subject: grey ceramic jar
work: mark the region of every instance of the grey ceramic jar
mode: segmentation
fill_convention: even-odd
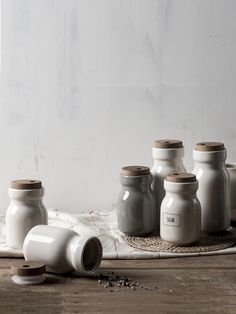
[[[143,235],[153,232],[155,230],[157,218],[156,209],[155,197],[153,192],[151,188],[151,185],[153,178],[148,167],[140,166],[130,166],[122,168],[120,180],[122,186],[122,190],[119,195],[117,205],[118,228],[125,234],[134,236]]]

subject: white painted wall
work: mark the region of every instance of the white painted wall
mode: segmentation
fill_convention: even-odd
[[[46,188],[45,202],[47,206],[73,212],[85,211],[95,209],[109,209],[116,200],[119,189],[119,172],[123,165],[137,164],[152,165],[151,146],[155,138],[179,138],[184,140],[186,148],[186,164],[191,165],[192,148],[195,142],[205,140],[223,140],[228,148],[230,161],[236,161],[236,133],[235,129],[236,109],[236,18],[236,1],[232,0],[53,0],[2,0],[2,61],[0,94],[0,213],[4,213],[8,203],[7,188],[10,180],[17,178],[41,178]]]

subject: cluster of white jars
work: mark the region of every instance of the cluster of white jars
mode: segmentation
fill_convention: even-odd
[[[183,164],[184,150],[183,143],[178,140],[159,140],[154,142],[152,150],[152,154],[154,161],[152,169],[153,181],[146,167],[124,167],[121,176],[122,189],[118,201],[118,226],[121,231],[129,235],[144,235],[150,232],[160,230],[160,236],[165,240],[180,245],[187,245],[199,241],[201,232],[210,234],[220,232],[227,229],[230,225],[230,181],[232,190],[236,188],[236,165],[228,165],[229,173],[225,164],[226,154],[226,150],[223,143],[211,142],[205,142],[196,144],[193,152],[194,168],[193,173],[187,173]],[[231,199],[231,215],[234,219],[236,224],[236,198],[232,192]],[[156,203],[152,201],[154,193]],[[156,223],[151,223],[153,218]]]
[[[196,144],[193,153],[194,167],[193,174],[175,174],[166,177],[164,184],[166,194],[161,205],[161,228],[160,232],[162,239],[180,245],[187,245],[196,242],[200,239],[200,231],[208,234],[217,233],[226,230],[230,225],[230,203],[229,174],[226,168],[225,162],[226,156],[226,152],[224,144],[215,142],[204,142]]]
[[[41,181],[33,180],[16,180],[11,182],[11,185],[9,189],[10,203],[6,213],[6,242],[8,246],[20,250],[22,250],[26,261],[40,262],[46,265],[46,270],[51,272],[60,273],[70,272],[74,270],[82,274],[93,274],[98,268],[102,258],[102,246],[100,240],[95,237],[80,236],[75,232],[71,230],[49,226],[47,224],[48,222],[47,211],[42,201],[44,192]],[[15,276],[14,282],[27,284],[28,283],[38,283],[40,282],[31,276],[25,281]]]

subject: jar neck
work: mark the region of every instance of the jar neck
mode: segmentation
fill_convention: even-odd
[[[226,166],[224,161],[209,162],[203,161],[197,161],[195,160],[194,164],[194,168],[208,169],[208,170],[212,169],[212,170],[216,169],[221,170],[226,169]]]
[[[151,185],[153,178],[152,174],[148,175],[142,176],[120,176],[120,181],[123,189],[126,190],[138,191],[147,192],[150,188],[151,190]]]
[[[188,198],[192,198],[190,199],[197,197],[196,195],[196,191],[183,191],[179,192],[175,191],[166,191],[166,196],[169,197],[173,197]]]
[[[183,159],[179,157],[178,158],[170,159],[154,159],[154,165],[156,168],[159,167],[164,167],[162,166],[169,167],[183,167]]]
[[[154,160],[170,160],[179,159],[181,160],[184,156],[184,148],[180,148],[166,149],[157,148],[153,147],[152,150],[152,156]]]
[[[9,188],[8,193],[11,200],[11,201],[15,201],[23,203],[38,203],[42,202],[42,200],[44,193],[44,188],[32,190],[20,190]]]
[[[36,198],[28,199],[23,199],[25,200],[14,198],[13,200],[12,198],[10,202],[12,202],[16,204],[26,205],[30,205],[37,206],[42,204],[42,198],[40,198],[34,199]]]
[[[164,182],[164,187],[167,195],[171,196],[172,195],[176,196],[179,195],[179,196],[192,197],[196,196],[196,194],[198,187],[198,182],[181,183],[169,182],[166,179]]]
[[[203,152],[201,151],[193,150],[193,159],[196,164],[200,164],[205,165],[203,164],[210,165],[215,165],[216,167],[225,166],[225,162],[227,155],[226,150],[219,151],[215,151]]]

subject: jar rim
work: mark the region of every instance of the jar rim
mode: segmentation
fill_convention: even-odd
[[[23,179],[19,180],[15,180],[11,181],[10,186],[12,189],[21,190],[30,190],[41,189],[42,187],[42,182],[40,180],[28,179]]]
[[[126,166],[122,168],[121,175],[124,176],[140,176],[149,175],[150,173],[150,168],[145,166]]]
[[[166,181],[168,182],[177,183],[192,183],[197,181],[195,174],[189,173],[175,173],[171,174],[166,177]]]
[[[181,140],[165,139],[163,140],[155,140],[153,144],[153,147],[156,148],[168,149],[173,148],[183,148],[183,142]]]
[[[220,151],[225,150],[225,148],[224,143],[218,142],[200,142],[196,144],[194,149],[197,151],[206,152],[216,151]]]

